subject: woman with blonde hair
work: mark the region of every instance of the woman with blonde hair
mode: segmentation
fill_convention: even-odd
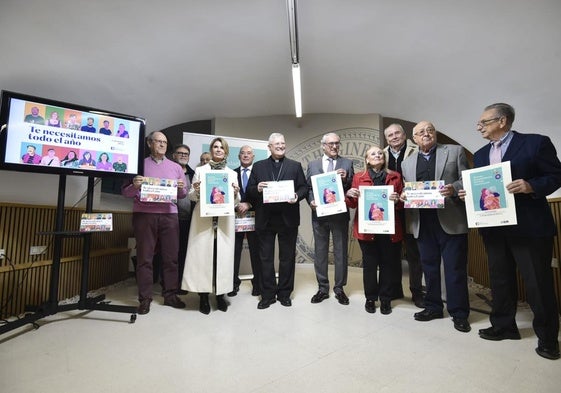
[[[351,188],[347,191],[345,201],[348,207],[356,209],[353,227],[353,235],[358,241],[362,252],[363,278],[364,291],[366,299],[365,310],[370,313],[374,313],[376,309],[375,301],[379,299],[381,312],[385,315],[391,313],[391,302],[393,287],[401,282],[400,266],[401,260],[401,241],[403,236],[401,223],[398,214],[395,214],[395,234],[367,234],[359,232],[358,219],[358,207],[360,195],[359,186],[374,186],[393,185],[394,190],[389,199],[395,201],[394,209],[403,209],[403,203],[399,201],[399,196],[402,192],[403,186],[401,175],[395,171],[385,169],[385,157],[382,149],[377,146],[371,146],[365,153],[365,170],[355,174]]]
[[[210,314],[209,293],[216,293],[217,309],[226,312],[229,306],[223,295],[233,290],[235,233],[234,216],[206,217],[201,217],[200,210],[200,190],[201,180],[209,171],[218,170],[227,171],[228,175],[227,182],[224,187],[229,187],[234,198],[235,205],[239,202],[239,189],[236,172],[226,166],[229,149],[227,141],[223,138],[217,137],[210,142],[210,161],[204,165],[196,167],[189,193],[189,200],[196,202],[192,217],[188,242],[188,246],[181,288],[190,292],[199,293],[200,298],[199,311],[204,314]]]

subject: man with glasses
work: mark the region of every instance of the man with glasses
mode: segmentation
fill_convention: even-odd
[[[480,228],[488,257],[490,282],[493,298],[490,319],[491,327],[479,330],[480,337],[487,340],[498,341],[508,339],[517,340],[521,338],[515,319],[518,293],[516,274],[517,269],[524,280],[528,302],[534,314],[533,327],[538,339],[537,354],[548,359],[560,359],[558,338],[559,326],[559,317],[554,286],[553,272],[551,266],[554,236],[558,232],[546,196],[561,188],[561,165],[554,146],[548,137],[537,134],[523,134],[511,129],[515,116],[514,107],[504,103],[496,103],[486,107],[477,124],[477,131],[490,142],[474,154],[474,167],[480,167],[509,160],[513,182],[506,185],[506,190],[514,195],[518,225],[486,228]]]
[[[384,131],[385,138],[388,145],[383,149],[385,157],[386,169],[394,170],[402,175],[402,169],[401,165],[404,159],[412,155],[418,153],[418,146],[408,139],[403,127],[399,124],[395,123],[388,126]],[[422,271],[417,243],[412,234],[406,233],[405,226],[405,209],[400,209],[395,212],[400,215],[404,236],[403,242],[405,247],[405,252],[409,269],[409,281],[412,300],[415,305],[420,308],[424,308],[424,293],[422,287]],[[403,297],[403,293],[401,279],[402,275],[401,264],[398,267],[400,272],[394,276],[400,278],[400,281],[393,286],[397,289],[394,298],[399,298]]]
[[[421,262],[426,284],[426,293],[424,301],[425,309],[414,314],[416,321],[428,321],[443,317],[443,303],[441,291],[441,279],[440,268],[442,260],[444,271],[448,313],[452,316],[455,329],[462,332],[469,332],[471,328],[468,321],[469,311],[469,302],[467,280],[467,223],[465,205],[458,197],[458,191],[462,189],[462,171],[469,168],[463,147],[455,145],[437,144],[436,130],[433,124],[427,121],[421,121],[413,129],[413,140],[419,147],[419,152],[410,156],[402,162],[403,178],[405,182],[421,182],[443,180],[445,184],[439,193],[445,198],[445,209],[418,208],[406,209],[407,232],[412,233],[417,240]],[[404,193],[401,199],[406,199]]]
[[[184,308],[185,304],[177,297],[178,283],[178,268],[177,263],[179,244],[179,229],[177,204],[169,202],[146,202],[140,201],[141,187],[146,177],[177,180],[177,198],[181,199],[186,197],[189,184],[180,165],[166,158],[167,144],[166,136],[162,132],[154,131],[148,135],[146,139],[151,154],[144,161],[144,176],[138,175],[123,185],[122,193],[125,197],[134,198],[133,207],[133,228],[136,240],[137,262],[136,271],[137,283],[139,292],[138,296],[140,304],[137,313],[146,315],[150,310],[150,306],[152,299],[153,273],[153,259],[158,244],[162,262],[164,287],[162,291],[165,305],[177,308]]]
[[[181,288],[181,282],[185,265],[185,261],[191,220],[191,214],[194,203],[187,198],[178,199],[177,203],[179,224],[179,241],[178,264],[178,288]],[[191,183],[193,176],[195,172],[188,164],[190,157],[190,147],[184,144],[179,144],[174,147],[173,160],[180,165],[186,178]],[[182,295],[187,294],[187,291],[179,289],[178,293]]]
[[[269,158],[259,161],[254,164],[247,188],[248,200],[256,210],[255,225],[256,229],[259,233],[260,255],[262,270],[261,300],[258,304],[258,309],[266,309],[278,299],[283,306],[288,307],[292,305],[290,297],[294,287],[296,245],[300,220],[299,202],[308,196],[308,187],[301,163],[285,157],[286,145],[284,136],[279,133],[272,133],[268,140],[268,147],[271,154]],[[294,197],[285,202],[264,203],[263,198],[264,189],[281,181],[293,181]],[[278,236],[279,248],[279,265],[278,284],[275,275],[274,257],[275,251],[275,242]]]
[[[354,174],[353,163],[350,159],[339,156],[340,146],[340,137],[334,133],[328,133],[323,136],[320,142],[324,153],[322,157],[309,163],[306,175],[309,191],[307,200],[312,210],[312,223],[314,239],[314,265],[316,277],[318,284],[318,291],[311,299],[311,303],[319,303],[329,297],[328,261],[329,243],[330,233],[332,237],[335,271],[333,291],[338,302],[343,305],[349,305],[349,300],[344,291],[344,287],[347,283],[348,261],[348,237],[349,211],[341,213],[322,217],[318,217],[315,210],[319,202],[314,200],[311,177],[319,174],[336,171],[342,180],[344,195],[351,186]]]

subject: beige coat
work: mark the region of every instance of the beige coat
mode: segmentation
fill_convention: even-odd
[[[181,288],[191,292],[224,294],[233,291],[234,254],[235,236],[234,216],[224,216],[218,217],[218,224],[216,233],[217,239],[217,251],[216,288],[213,288],[213,253],[214,231],[212,227],[213,217],[200,217],[200,208],[198,191],[197,193],[192,184],[189,193],[189,199],[197,202],[192,215],[185,266]],[[200,181],[203,172],[211,170],[210,164],[196,168],[192,183]],[[236,171],[226,168],[229,173],[228,185],[238,184]],[[235,203],[239,203],[239,193],[236,197]]]
[[[414,153],[418,153],[418,146],[412,141],[408,139],[407,138],[406,143],[407,147],[403,158],[404,160]],[[385,169],[388,169],[389,157],[390,152],[389,151],[389,145],[387,145],[383,150],[385,158]]]

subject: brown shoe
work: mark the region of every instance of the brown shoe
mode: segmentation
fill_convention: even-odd
[[[150,309],[150,304],[152,300],[153,299],[143,299],[140,303],[139,307],[137,309],[137,313],[141,315],[143,315],[149,313]]]
[[[175,308],[182,309],[186,307],[186,304],[182,301],[175,295],[168,297],[164,299],[164,305],[169,306]]]

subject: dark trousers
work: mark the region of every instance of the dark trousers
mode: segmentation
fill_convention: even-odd
[[[181,288],[181,283],[184,271],[187,249],[191,218],[184,220],[179,220],[179,240],[178,263],[178,288]]]
[[[297,234],[298,236],[298,227],[284,227],[280,228],[267,227],[266,229],[259,232],[260,253],[260,257],[262,269],[262,277],[261,288],[262,299],[273,299],[275,295],[279,298],[289,298],[294,288],[295,261]],[[279,246],[279,272],[278,285],[275,275],[274,259],[275,247],[275,240],[278,236]]]
[[[400,264],[400,255],[401,243],[392,243],[389,235],[375,235],[374,241],[365,241],[359,240],[359,244],[362,252],[363,276],[364,293],[367,300],[373,300],[390,301],[394,290],[393,285],[395,285],[395,276],[397,272],[395,265]]]
[[[518,289],[516,275],[516,267],[524,281],[528,302],[534,314],[533,327],[537,336],[545,345],[552,346],[558,342],[559,322],[559,317],[554,287],[553,272],[551,266],[553,243],[553,237],[536,238],[513,236],[503,236],[496,233],[492,236],[485,236],[484,241],[488,257],[491,290],[493,299],[490,320],[492,325],[496,328],[517,329],[515,318],[518,298]]]
[[[423,275],[417,241],[412,234],[405,234],[404,230],[404,236],[403,243],[405,247],[405,254],[408,265],[409,273],[409,287],[411,292],[414,297],[423,295],[422,280]]]
[[[159,244],[162,266],[163,278],[165,285],[162,293],[164,297],[172,296],[177,292],[178,284],[178,268],[177,266],[179,234],[178,221],[177,214],[167,214],[133,213],[133,227],[136,240],[137,261],[136,274],[137,282],[139,293],[139,300],[152,299],[153,273],[153,260],[156,250],[156,244]]]
[[[436,211],[422,211],[420,215],[420,229],[417,241],[419,249],[422,267],[426,283],[425,307],[432,311],[441,312],[443,308],[440,267],[441,260],[444,266],[445,284],[447,296],[447,310],[452,317],[465,318],[469,317],[469,299],[467,281],[467,234],[449,235],[442,229]]]
[[[257,233],[253,231],[250,232],[237,232],[235,236],[234,274],[234,288],[239,287],[242,281],[239,278],[239,274],[241,259],[241,255],[243,247],[243,241],[245,237],[247,239],[253,276],[252,281],[253,290],[261,293],[261,263],[259,255],[259,241]]]
[[[422,296],[423,294],[422,281],[422,270],[417,242],[413,235],[406,233],[406,226],[405,211],[402,209],[395,213],[400,215],[404,237],[403,238],[402,245],[405,251],[405,257],[408,263],[409,279],[409,287],[413,297]],[[395,298],[399,298],[403,296],[403,292],[401,280],[402,276],[402,267],[399,263],[399,280],[395,285],[395,291],[392,297]]]

